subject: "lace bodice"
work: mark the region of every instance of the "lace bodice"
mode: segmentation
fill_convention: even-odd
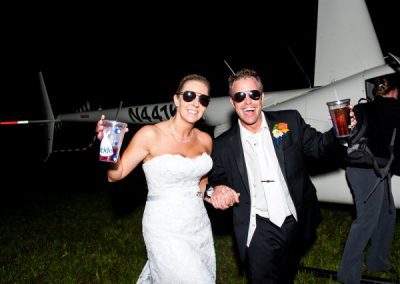
[[[149,196],[156,195],[162,195],[172,193],[181,193],[181,191],[190,191],[194,188],[198,188],[200,178],[208,173],[212,166],[212,162],[211,157],[206,153],[204,153],[194,158],[190,158],[177,154],[166,154],[155,157],[143,164],[143,168],[146,178],[148,186]]]
[[[143,168],[147,180],[148,190],[148,196],[143,216],[142,227],[148,257],[148,261],[136,283],[143,284],[153,284],[157,283],[168,284],[184,283],[203,284],[214,284],[216,277],[216,267],[215,254],[210,221],[203,200],[196,194],[199,190],[199,184],[200,178],[208,173],[212,166],[212,159],[206,152],[194,158],[188,158],[178,154],[166,154],[158,156],[144,163]]]

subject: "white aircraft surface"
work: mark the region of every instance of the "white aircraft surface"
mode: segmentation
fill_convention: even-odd
[[[328,116],[327,102],[339,99],[351,99],[351,103],[355,104],[362,98],[372,97],[372,83],[373,79],[382,75],[397,72],[400,64],[399,58],[390,53],[385,60],[366,5],[364,0],[319,0],[318,7],[317,37],[316,42],[314,87],[294,90],[285,90],[265,93],[264,110],[297,109],[310,125],[321,131],[326,131],[332,127],[332,123]],[[33,121],[0,122],[0,124],[47,123],[49,137],[48,142],[48,154],[52,153],[54,125],[56,121],[67,122],[96,122],[102,113],[107,117],[115,117],[118,111],[118,120],[133,124],[148,124],[168,119],[173,115],[174,107],[172,101],[163,103],[143,105],[83,112],[60,114],[54,118],[43,79],[40,73],[41,86],[47,110],[46,119]],[[345,176],[344,170],[340,168],[311,176],[317,191],[318,198],[322,202],[352,204],[353,200]],[[218,136],[230,127],[230,122],[234,111],[227,96],[213,98],[210,103],[204,116],[204,122],[208,125],[214,127],[214,137]],[[393,194],[396,208],[400,208],[400,179],[397,175],[392,178]]]

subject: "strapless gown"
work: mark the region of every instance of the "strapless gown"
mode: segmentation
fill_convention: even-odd
[[[140,275],[137,283],[200,283],[205,284],[216,283],[216,269],[214,245],[210,221],[202,199],[196,195],[199,190],[199,181],[201,177],[208,173],[212,166],[212,159],[206,152],[194,158],[188,158],[174,154],[165,154],[154,158],[144,163],[143,168],[146,177],[148,189],[148,195],[142,222],[143,234],[146,246],[148,260]]]

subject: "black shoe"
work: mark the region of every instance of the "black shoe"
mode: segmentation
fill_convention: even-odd
[[[372,271],[368,270],[369,273],[389,273],[394,274],[398,273],[397,269],[392,265],[387,269],[385,269],[374,271]]]
[[[397,274],[398,273],[397,269],[393,266],[392,266],[388,269],[390,270],[385,271],[392,274]]]

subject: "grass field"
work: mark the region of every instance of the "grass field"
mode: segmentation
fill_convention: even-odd
[[[141,229],[141,222],[146,194],[145,179],[142,170],[135,170],[124,180],[110,185],[105,180],[105,170],[108,166],[97,162],[97,147],[93,151],[54,156],[45,163],[32,162],[23,155],[13,158],[14,164],[7,163],[5,169],[0,172],[2,180],[8,180],[9,186],[1,185],[0,194],[0,283],[135,283],[146,260],[146,252]],[[338,266],[352,218],[352,206],[343,206],[322,204],[323,221],[319,227],[317,240],[308,253],[302,260],[302,267],[315,268],[336,272]],[[212,222],[217,260],[217,283],[246,283],[246,279],[238,266],[232,232],[232,221],[229,211],[218,211],[208,208],[210,218]],[[334,279],[334,274],[322,274],[302,268],[296,278],[296,283],[338,283]],[[400,271],[400,222],[398,219],[391,256],[392,264]],[[400,280],[400,272],[396,274],[365,274],[370,277]]]
[[[84,192],[74,191],[60,191],[43,193],[33,199],[32,195],[22,198],[14,197],[9,203],[2,203],[0,219],[0,283],[135,283],[138,276],[146,260],[146,252],[141,231],[141,220],[144,206],[143,197],[137,198],[135,194],[116,188],[105,190]],[[309,252],[302,260],[302,266],[336,271],[338,266],[352,217],[351,206],[343,207],[323,205],[323,221],[318,230],[318,238]],[[231,231],[231,222],[228,210],[217,214],[210,212],[214,232],[217,257],[217,283],[246,283],[245,277],[238,268]],[[327,276],[322,277],[307,270],[302,270],[297,274],[296,283],[338,283]],[[400,268],[400,227],[398,222],[391,258],[393,265]],[[381,273],[367,276],[391,279],[400,279],[399,275]]]

